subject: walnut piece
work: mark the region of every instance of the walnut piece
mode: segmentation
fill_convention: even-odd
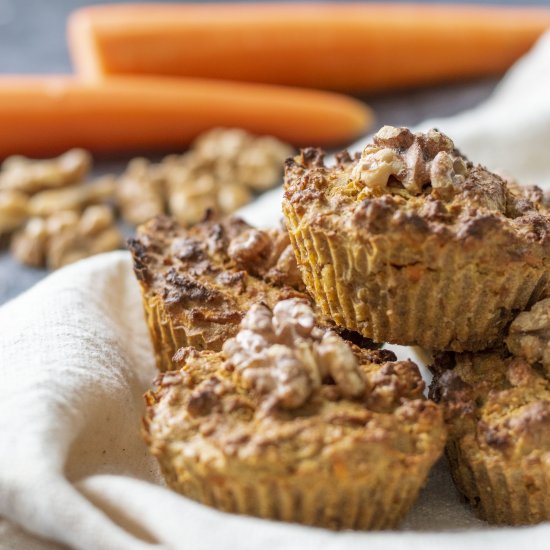
[[[18,260],[27,265],[34,267],[45,267],[55,269],[89,256],[119,248],[122,242],[122,236],[114,224],[115,220],[111,208],[105,205],[97,205],[86,208],[81,216],[73,210],[58,212],[46,218],[35,217],[30,219],[22,230],[15,234],[11,244],[11,251]]]
[[[200,221],[204,217],[206,210],[215,210],[217,206],[216,196],[217,190],[213,174],[197,174],[196,178],[193,178],[192,174],[186,174],[184,170],[180,168],[166,175],[168,194],[168,203],[170,212],[182,226],[189,226]]]
[[[238,183],[226,183],[221,185],[217,193],[217,204],[220,210],[224,214],[229,214],[234,212],[251,201],[253,197],[252,193],[244,186]]]
[[[414,195],[420,194],[426,185],[431,184],[434,189],[440,189],[442,193],[447,193],[465,181],[466,165],[462,158],[454,154],[454,145],[450,138],[434,129],[427,132],[414,134],[406,128],[397,128],[384,125],[373,138],[373,144],[366,147],[352,172],[352,181],[361,186],[362,190],[359,198],[365,198],[371,194],[378,195],[389,191],[400,192],[404,190],[408,193]]]
[[[123,219],[129,223],[136,224],[143,223],[157,215],[163,214],[165,210],[164,183],[162,176],[157,166],[142,158],[136,158],[129,162],[126,170],[118,180],[116,187],[116,197]]]
[[[182,225],[189,226],[203,219],[207,211],[224,215],[232,213],[249,202],[253,197],[252,191],[264,190],[277,184],[281,180],[284,160],[294,152],[290,146],[272,137],[255,137],[243,130],[216,128],[199,136],[189,151],[182,155],[170,155],[157,164],[152,164],[144,159],[134,159],[118,182],[117,197],[123,218],[130,223],[142,223],[160,213],[170,213]]]
[[[528,311],[523,312],[518,315],[511,324],[506,342],[511,353],[526,360],[531,364],[540,362],[550,376],[550,297],[538,302]]]
[[[287,144],[269,136],[254,138],[239,154],[236,161],[236,179],[252,189],[258,191],[262,191],[271,188],[280,180],[282,173],[282,168],[285,160],[294,154],[293,148]]]
[[[265,231],[254,228],[250,228],[243,231],[230,241],[227,250],[228,255],[235,263],[238,268],[260,277],[277,285],[284,285],[294,288],[303,288],[303,283],[294,252],[287,232],[278,230]]]
[[[29,199],[29,211],[31,215],[46,217],[54,214],[58,212],[71,210],[80,211],[85,207],[91,204],[101,203],[113,198],[115,191],[115,180],[110,176],[106,176],[89,183],[58,189],[48,190],[37,193]]]
[[[272,311],[264,305],[254,305],[242,321],[239,333],[224,344],[223,350],[227,357],[227,363],[235,368],[246,386],[267,397],[267,408],[276,405],[286,409],[301,407],[316,389],[319,389],[329,376],[343,396],[350,397],[359,397],[365,392],[366,382],[359,367],[358,360],[344,340],[331,331],[319,328],[313,311],[307,303],[296,299],[280,301]]]
[[[27,223],[24,229],[15,234],[11,242],[11,251],[14,257],[20,262],[31,267],[39,268],[44,266],[46,262],[46,247],[48,235],[45,219],[39,218],[32,218]]]
[[[26,195],[17,191],[11,190],[4,191],[0,191],[0,235],[11,232],[22,224],[28,217],[28,201]]]
[[[271,251],[272,241],[268,234],[264,231],[253,228],[246,230],[231,240],[228,247],[228,255],[234,260],[238,267],[250,272],[256,272],[258,267],[266,261]]]
[[[8,157],[3,163],[0,175],[0,189],[12,189],[31,194],[47,189],[54,189],[77,183],[83,180],[91,168],[91,156],[87,151],[80,149],[72,149],[56,158],[44,160],[34,160],[19,156]]]

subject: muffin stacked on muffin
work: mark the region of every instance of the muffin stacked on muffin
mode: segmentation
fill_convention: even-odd
[[[226,340],[236,334],[243,316],[253,304],[260,302],[272,307],[279,301],[295,297],[311,302],[301,278],[287,232],[282,229],[258,230],[235,216],[216,221],[208,218],[190,228],[184,228],[171,218],[160,216],[139,227],[136,236],[127,242],[133,257],[134,270],[141,289],[146,318],[155,352],[158,370],[171,370],[173,364],[172,359],[177,350],[184,346],[219,351]],[[320,322],[330,325],[349,341],[366,348],[378,347],[372,341],[342,327],[335,326],[329,318],[323,318]]]
[[[339,154],[335,165],[326,167],[320,150],[308,149],[287,162],[283,208],[288,231],[259,231],[234,218],[220,222],[208,220],[186,231],[167,219],[150,221],[130,244],[160,370],[157,388],[149,394],[144,435],[170,486],[192,498],[227,511],[335,528],[383,529],[396,526],[411,505],[446,440],[443,412],[450,433],[447,452],[456,486],[488,521],[498,523],[532,523],[550,518],[550,499],[545,495],[550,459],[550,437],[546,435],[550,414],[550,301],[539,302],[530,313],[524,311],[548,294],[550,283],[550,222],[540,189],[523,188],[467,161],[449,138],[436,130],[417,135],[404,128],[383,127],[360,155]],[[374,341],[419,346],[438,353],[431,396],[439,404],[423,399],[423,384],[416,364],[396,361],[391,352],[362,349],[341,338],[335,331],[365,346]]]
[[[280,302],[272,309],[264,305],[251,306],[235,337],[225,342],[221,353],[184,348],[174,358],[180,370],[161,374],[157,389],[149,395],[145,427],[146,439],[170,486],[187,496],[226,511],[333,528],[376,529],[395,527],[410,507],[445,443],[445,430],[440,408],[423,397],[424,384],[416,365],[409,361],[396,361],[391,351],[363,350],[348,343],[332,331],[320,328],[311,307],[305,302],[293,299]]]
[[[186,346],[219,351],[225,341],[237,332],[243,315],[254,303],[263,302],[271,306],[283,299],[298,297],[307,299],[286,232],[278,229],[263,231],[254,228],[237,218],[229,218],[219,222],[207,219],[187,230],[168,217],[157,217],[139,228],[137,236],[128,243],[134,262],[134,269],[141,288],[146,317],[155,351],[158,369],[165,370],[172,368],[172,357],[180,347]]]
[[[434,366],[435,375],[430,390],[430,396],[442,405],[449,430],[447,453],[454,481],[458,488],[484,519],[497,524],[530,524],[550,519],[550,380],[550,298],[536,304],[531,311],[521,313],[512,323],[507,340],[507,348],[477,353],[445,354],[438,357]]]
[[[525,309],[546,293],[550,272],[550,221],[540,212],[542,205],[533,193],[533,201],[510,187],[501,177],[469,162],[457,152],[450,138],[435,130],[416,135],[404,128],[383,127],[359,156],[339,155],[335,166],[325,167],[322,151],[309,149],[287,162],[283,208],[290,236],[307,289],[325,313],[342,325],[376,341],[408,345],[419,345],[431,350],[473,351],[484,349],[498,342],[515,312]]]

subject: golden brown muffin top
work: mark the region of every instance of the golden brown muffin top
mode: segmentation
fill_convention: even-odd
[[[140,280],[151,286],[168,281],[167,272],[185,271],[198,277],[205,275],[218,275],[224,285],[229,283],[224,280],[230,278],[236,286],[248,275],[281,286],[304,289],[286,230],[278,229],[262,230],[254,228],[239,218],[230,217],[217,221],[207,219],[187,229],[181,226],[171,218],[164,216],[158,216],[138,228],[136,237],[130,239],[128,244],[134,258],[136,274]],[[205,294],[204,298],[208,299],[209,292],[197,288],[196,293]],[[180,285],[181,294],[186,293],[185,285]]]
[[[482,452],[501,455],[507,458],[528,458],[533,461],[550,452],[550,384],[547,349],[550,341],[550,298],[536,304],[530,311],[519,314],[510,327],[506,348],[479,353],[443,354],[436,359],[434,379],[430,388],[430,397],[443,405],[451,439],[475,437],[475,443]]]
[[[225,344],[221,353],[199,351],[184,347],[175,355],[181,370],[160,375],[157,389],[148,396],[148,410],[145,423],[147,440],[154,452],[184,452],[186,457],[195,457],[215,468],[235,467],[239,464],[268,473],[286,473],[322,470],[341,464],[341,468],[370,469],[374,459],[382,465],[397,461],[414,461],[430,453],[439,454],[446,437],[441,413],[437,406],[423,397],[424,384],[416,365],[410,361],[396,361],[392,352],[380,350],[364,350],[347,343],[332,331],[319,328],[311,307],[304,301],[292,299],[280,303],[272,310],[264,305],[253,306],[242,322],[239,333]]]
[[[135,273],[149,299],[161,299],[175,326],[184,325],[188,331],[202,332],[207,349],[219,351],[225,340],[236,333],[241,319],[253,303],[265,303],[272,307],[279,301],[294,297],[308,300],[288,234],[284,229],[258,230],[235,216],[216,221],[208,219],[190,228],[184,228],[171,218],[160,216],[139,227],[135,238],[129,239],[128,245],[133,257]],[[376,347],[372,341],[354,332],[338,327],[333,327],[346,339],[362,347]],[[329,319],[323,318],[323,324],[334,324]]]
[[[146,293],[161,300],[176,326],[180,324],[202,331],[210,348],[219,350],[223,342],[236,331],[244,313],[252,303],[263,301],[269,304],[295,296],[307,299],[286,230],[277,229],[264,231],[254,228],[237,218],[228,218],[219,222],[206,220],[186,230],[169,217],[158,217],[139,227],[136,237],[129,240],[128,245],[133,257],[135,273]]]
[[[336,230],[343,225],[357,233],[358,238],[382,234],[406,235],[409,241],[431,239],[441,245],[450,240],[459,240],[465,243],[490,237],[497,243],[516,245],[542,245],[550,251],[550,222],[545,215],[542,192],[536,187],[523,188],[511,184],[482,166],[473,164],[457,151],[451,139],[434,129],[424,133],[412,133],[409,129],[384,126],[362,152],[352,157],[346,152],[339,154],[335,166],[325,167],[322,150],[307,149],[294,159],[287,160],[285,180],[285,200],[290,202],[300,215],[308,216],[308,221],[323,225],[328,230]],[[516,248],[515,255],[525,253]]]

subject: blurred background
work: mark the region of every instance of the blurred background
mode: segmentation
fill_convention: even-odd
[[[90,5],[112,4],[112,1],[95,0],[0,0],[0,72],[7,73],[33,72],[40,73],[70,73],[70,61],[66,45],[65,30],[67,16],[74,10],[80,7]],[[533,5],[550,5],[550,0],[463,0],[455,3],[470,4]],[[115,3],[171,3],[175,4],[184,2],[172,2],[165,0],[149,0],[145,2],[121,0]],[[440,4],[447,3],[439,0],[424,0],[424,3]],[[201,0],[201,4],[212,3],[223,3],[219,1]],[[254,0],[240,0],[244,3],[259,3]],[[416,3],[408,0],[388,3]]]
[[[71,68],[66,37],[66,24],[68,15],[77,8],[89,5],[109,4],[113,2],[82,0],[0,0],[0,73],[9,74],[35,73],[42,74],[71,73]],[[359,97],[370,105],[376,116],[376,128],[385,124],[412,126],[427,118],[451,115],[474,106],[489,96],[497,83],[497,78],[485,78],[476,80],[425,88],[362,95]],[[15,296],[49,273],[46,269],[28,267],[16,262],[5,246],[0,251],[0,304]],[[121,172],[129,159],[118,155],[111,158],[102,158],[95,162],[93,176],[110,172]],[[550,6],[550,0],[532,0],[528,1],[496,0],[473,1],[463,0],[461,4],[486,4]],[[126,236],[134,229],[129,226],[122,226]],[[424,3],[439,4],[438,0],[424,0]],[[166,151],[180,154],[184,151]],[[148,0],[147,4],[153,4],[155,0]],[[184,3],[165,1],[161,3]],[[4,133],[10,128],[2,128]],[[159,158],[153,154],[150,158]]]

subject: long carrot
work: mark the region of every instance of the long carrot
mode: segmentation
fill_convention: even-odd
[[[359,101],[334,93],[264,85],[190,79],[115,77],[102,82],[83,82],[70,77],[32,77],[13,76],[0,78],[0,157],[11,154],[46,155],[55,154],[73,147],[83,147],[95,151],[109,152],[127,150],[182,148],[200,133],[215,126],[238,126],[258,134],[270,134],[299,146],[309,144],[329,146],[342,145],[365,132],[372,119],[370,110]]]
[[[69,42],[74,62],[79,74],[92,77],[120,74],[147,74],[215,78],[345,90],[373,90],[426,84],[501,73],[530,48],[543,31],[550,26],[550,9],[538,8],[459,5],[384,4],[315,4],[139,5],[97,6],[83,9],[73,14],[69,26]]]

